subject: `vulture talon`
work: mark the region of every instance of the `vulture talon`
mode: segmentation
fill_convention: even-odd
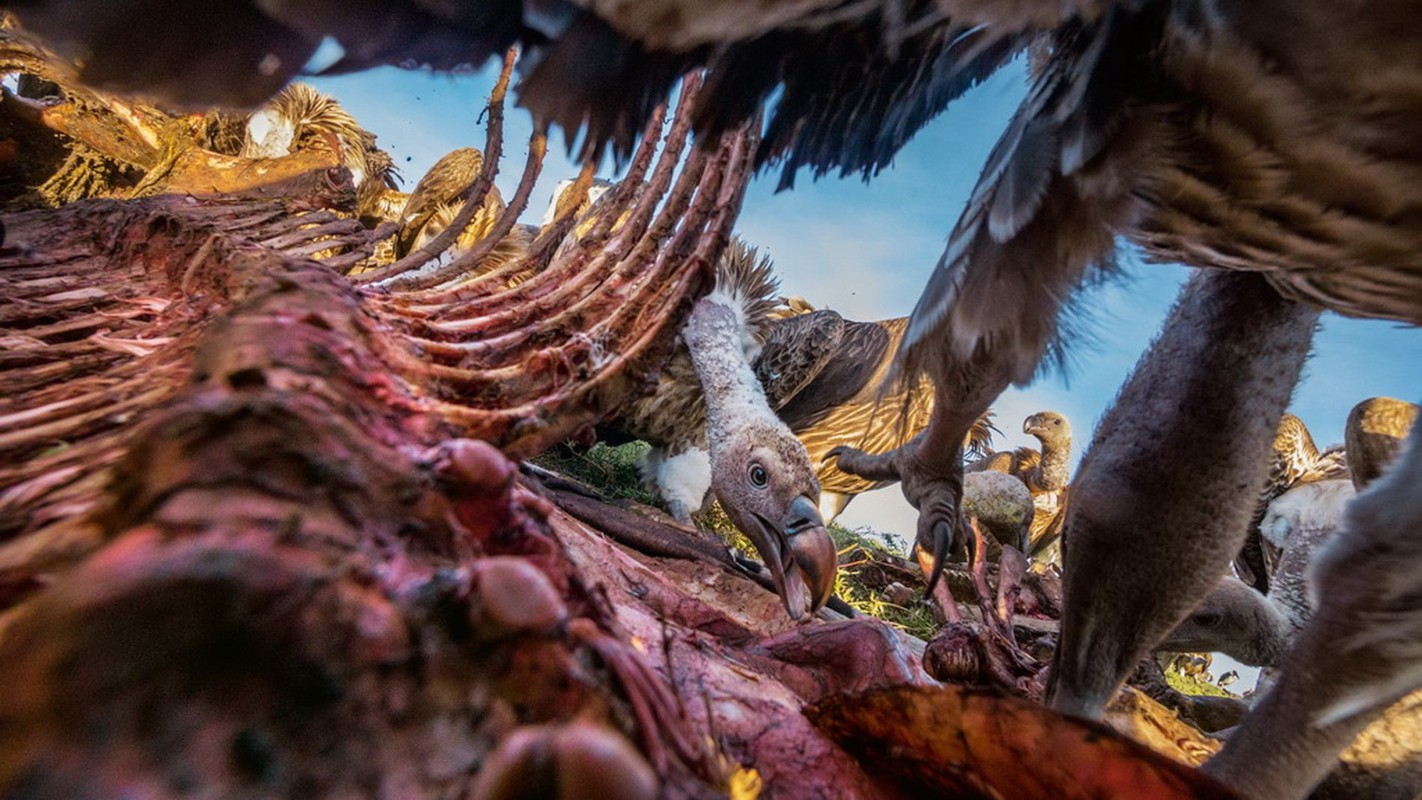
[[[929,595],[935,588],[941,576],[953,543],[953,527],[946,521],[941,520],[933,524],[932,533],[933,538],[932,545],[933,560],[932,569],[928,577],[924,595]]]

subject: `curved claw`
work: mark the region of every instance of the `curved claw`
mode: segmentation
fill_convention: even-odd
[[[932,530],[932,540],[933,566],[928,578],[925,592],[926,596],[932,592],[941,576],[953,543],[953,527],[947,521],[941,520],[934,523]]]

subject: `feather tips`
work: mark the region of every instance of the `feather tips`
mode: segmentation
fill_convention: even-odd
[[[1121,78],[1098,78],[1103,65],[1119,66],[1128,60],[1144,24],[1114,8],[1095,24],[1072,22],[1056,33],[1051,57],[1031,86],[1026,100],[994,148],[965,209],[913,313],[899,353],[899,380],[911,380],[916,374],[941,372],[946,358],[959,362],[984,359],[1001,366],[1015,383],[1028,382],[1045,353],[1052,352],[1054,363],[1063,360],[1058,341],[1060,312],[1090,268],[1110,265],[1114,231],[1130,218],[1132,181],[1120,179],[1130,163],[1129,147],[1111,151],[1111,162],[1098,157],[1123,129],[1128,104],[1120,103]]]

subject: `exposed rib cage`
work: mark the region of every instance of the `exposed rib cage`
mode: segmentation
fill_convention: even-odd
[[[711,286],[712,267],[726,245],[749,174],[754,141],[740,130],[688,151],[688,120],[682,114],[671,125],[656,159],[666,109],[654,115],[628,175],[609,199],[627,220],[615,233],[601,225],[555,258],[554,252],[573,222],[571,213],[559,218],[517,257],[473,279],[462,273],[495,251],[528,201],[544,152],[542,133],[535,134],[521,183],[488,235],[459,257],[428,269],[469,220],[458,219],[425,247],[387,268],[343,279],[386,236],[334,211],[324,196],[261,201],[163,196],[134,201],[92,200],[58,210],[5,215],[6,246],[0,257],[0,470],[0,607],[27,592],[52,564],[65,563],[97,545],[93,514],[104,504],[111,473],[155,410],[194,382],[213,380],[192,367],[203,351],[230,366],[223,392],[276,385],[300,389],[303,377],[243,364],[280,365],[283,347],[306,346],[232,320],[248,297],[285,291],[332,297],[348,316],[319,324],[361,340],[380,361],[359,366],[404,424],[430,443],[457,436],[489,440],[515,458],[531,455],[593,424],[654,383],[688,306]],[[500,145],[507,70],[490,104],[487,167],[464,194],[471,215],[493,183]],[[331,196],[352,200],[344,171],[330,170]],[[328,358],[348,357],[333,332]],[[512,288],[503,279],[529,270],[536,274]],[[695,77],[687,78],[682,105],[696,95]]]

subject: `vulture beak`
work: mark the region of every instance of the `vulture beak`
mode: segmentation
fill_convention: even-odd
[[[764,558],[778,593],[790,617],[797,620],[808,610],[812,613],[828,601],[833,592],[837,565],[836,548],[827,531],[815,502],[802,494],[791,503],[780,525],[774,525],[757,515],[757,525],[750,528],[760,535],[752,537],[753,542]]]
[[[1040,420],[1038,415],[1034,414],[1025,419],[1023,425],[1023,434],[1034,435],[1041,430]]]

